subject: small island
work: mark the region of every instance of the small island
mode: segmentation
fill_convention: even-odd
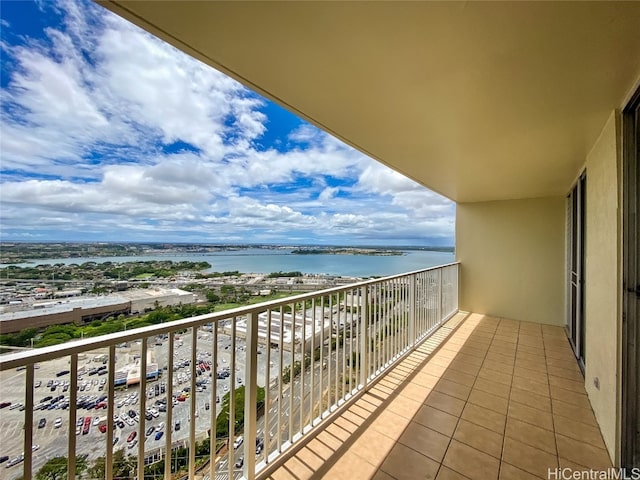
[[[403,251],[399,250],[365,248],[345,248],[329,247],[323,248],[313,247],[311,248],[298,248],[291,251],[291,254],[302,255],[358,255],[381,256],[401,256],[406,254]]]

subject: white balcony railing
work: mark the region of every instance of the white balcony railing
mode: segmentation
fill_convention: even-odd
[[[367,386],[453,315],[458,309],[458,263],[437,267],[283,299],[35,350],[0,356],[0,402],[13,402],[0,411],[0,433],[4,436],[0,453],[10,459],[0,466],[0,479],[33,478],[46,461],[58,456],[67,459],[67,478],[175,478],[177,470],[192,479],[199,472],[212,478],[255,477],[275,467],[305,437],[337,410],[365,390]],[[216,420],[228,395],[228,421]]]

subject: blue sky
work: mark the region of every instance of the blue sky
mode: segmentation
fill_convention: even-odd
[[[1,2],[0,180],[0,241],[129,241],[359,245],[453,245],[454,204],[351,148],[219,72],[191,58],[90,2],[65,0]]]

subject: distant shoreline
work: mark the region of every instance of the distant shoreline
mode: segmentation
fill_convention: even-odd
[[[294,249],[290,253],[294,255],[362,255],[381,256],[404,255],[404,252],[397,250],[384,250],[374,249],[352,248],[331,248],[327,249],[309,248]]]
[[[40,260],[57,259],[67,259],[93,257],[137,257],[153,255],[209,255],[223,252],[240,251],[251,249],[268,250],[289,250],[282,254],[304,255],[357,255],[380,256],[399,256],[406,255],[405,251],[427,251],[453,253],[454,247],[421,246],[392,247],[368,246],[309,246],[267,245],[261,244],[257,245],[241,244],[234,245],[155,243],[112,243],[50,242],[30,243],[8,242],[0,242],[0,264],[5,265],[36,263]]]

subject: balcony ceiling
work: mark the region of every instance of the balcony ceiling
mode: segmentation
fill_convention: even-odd
[[[372,157],[449,198],[461,202],[562,195],[567,192],[612,110],[622,105],[640,75],[640,2],[406,2],[243,2],[118,0],[101,4],[188,53],[231,76]]]

